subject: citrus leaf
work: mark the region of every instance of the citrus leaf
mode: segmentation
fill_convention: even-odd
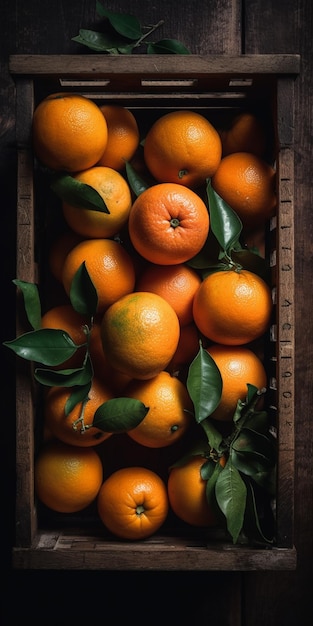
[[[163,39],[155,43],[148,44],[147,49],[147,54],[190,54],[190,51],[179,41],[175,39]]]
[[[222,390],[222,380],[220,372],[214,361],[205,349],[200,345],[199,352],[189,367],[187,378],[187,388],[194,405],[195,415],[196,422],[200,423],[214,411],[220,401]]]
[[[41,326],[41,305],[39,295],[38,288],[36,284],[24,281],[18,279],[14,279],[12,282],[21,290],[23,296],[25,309],[28,320],[34,330],[38,330]]]
[[[142,36],[142,32],[140,23],[136,17],[132,15],[116,13],[112,12],[105,8],[97,1],[97,11],[100,16],[108,18],[111,25],[119,34],[127,38],[132,40],[136,40]]]
[[[76,272],[73,278],[70,290],[70,298],[73,308],[82,315],[93,316],[96,312],[98,304],[98,295],[93,283],[90,278],[85,262],[83,262]]]
[[[69,358],[74,355],[79,346],[74,343],[69,334],[65,331],[57,329],[39,329],[24,334],[11,341],[4,342],[4,344],[15,352],[20,357],[26,360],[37,362],[49,366],[54,366],[59,365]]]
[[[93,426],[98,428],[106,432],[121,433],[135,428],[144,418],[148,412],[149,408],[145,406],[142,402],[136,399],[120,397],[121,398],[114,398],[107,401],[97,408],[94,417]]]
[[[226,518],[228,531],[233,539],[233,543],[236,543],[243,526],[246,503],[246,499],[247,491],[246,486],[238,471],[229,458],[223,470],[218,476],[215,487],[215,493],[217,502],[220,509]]]
[[[85,367],[81,367],[83,368],[59,370],[55,370],[40,368],[36,368],[34,375],[35,378],[40,384],[51,387],[55,386],[64,387],[73,387],[79,385],[83,386],[89,383],[92,377],[92,373],[89,368]]]
[[[233,261],[241,265],[243,268],[253,272],[262,278],[268,283],[270,276],[270,269],[269,265],[268,260],[255,253],[248,249],[239,250],[233,251],[232,256]]]
[[[276,450],[272,440],[267,436],[247,428],[243,428],[232,443],[230,452],[234,465],[244,474],[252,476],[256,473],[265,471],[273,467],[276,461]]]
[[[79,35],[72,38],[72,41],[84,45],[90,49],[96,52],[103,53],[118,54],[118,48],[128,47],[132,48],[135,44],[132,45],[128,43],[128,41],[114,34],[113,35],[86,29],[79,29]]]
[[[103,199],[95,189],[89,185],[77,180],[73,177],[67,174],[61,174],[55,176],[51,184],[51,187],[55,194],[63,200],[75,207],[98,211],[108,214],[110,213]]]
[[[212,475],[215,467],[215,462],[211,459],[207,459],[203,464],[200,469],[200,474],[202,479],[208,481]]]
[[[208,478],[206,486],[206,499],[211,506],[213,502],[215,502],[216,498],[215,494],[215,490],[217,479],[220,473],[224,469],[220,464],[218,461],[217,463],[213,463],[213,466],[211,474]]]
[[[91,387],[92,379],[84,385],[75,386],[67,400],[65,404],[65,415],[68,416],[72,410],[76,407],[76,405],[85,401],[88,397],[89,392]]]
[[[242,229],[242,223],[238,216],[233,210],[216,192],[213,188],[210,180],[208,180],[207,187],[207,192],[210,216],[210,227],[216,238],[221,248],[222,254],[229,254],[234,248],[241,247],[239,240]]]
[[[129,184],[132,190],[135,194],[137,197],[150,186],[135,170],[131,164],[127,161],[126,164],[126,173]]]
[[[209,418],[202,420],[201,425],[207,437],[208,442],[211,448],[212,448],[218,452],[221,452],[220,447],[223,441],[222,434],[216,429],[211,420]]]

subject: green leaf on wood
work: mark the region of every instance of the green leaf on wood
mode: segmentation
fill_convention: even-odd
[[[38,288],[36,284],[24,281],[18,279],[14,279],[13,282],[21,291],[24,299],[24,305],[28,321],[34,330],[40,329],[41,325],[41,306]]]
[[[98,14],[102,17],[106,17],[109,21],[112,27],[121,35],[131,40],[139,39],[142,35],[142,31],[141,26],[139,20],[135,16],[126,14],[118,13],[113,12],[107,9],[101,4],[97,1],[97,10]]]
[[[175,39],[163,39],[159,41],[154,43],[150,43],[147,47],[147,53],[150,54],[186,54],[184,55],[190,54],[190,51],[179,41]]]

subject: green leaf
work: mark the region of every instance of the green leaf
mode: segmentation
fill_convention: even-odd
[[[96,289],[90,277],[84,261],[78,269],[73,278],[70,290],[70,298],[73,308],[82,315],[92,316],[96,313],[98,304],[98,297]]]
[[[15,352],[20,357],[26,360],[38,362],[44,365],[51,366],[59,365],[75,354],[77,348],[82,346],[76,345],[66,331],[55,329],[39,329],[22,335],[12,341],[4,342],[4,344]]]
[[[136,40],[142,36],[142,32],[140,23],[136,17],[132,15],[118,13],[112,12],[104,8],[103,5],[98,2],[97,5],[97,11],[99,15],[103,17],[107,17],[112,27],[122,36],[132,40]]]
[[[223,441],[222,434],[216,429],[211,420],[209,418],[202,420],[201,425],[207,437],[208,442],[211,448],[218,452],[221,452],[220,447]]]
[[[226,518],[228,531],[233,539],[233,543],[236,543],[243,526],[245,512],[247,491],[246,486],[238,471],[233,465],[229,459],[222,471],[218,476],[215,487],[215,493],[218,505],[220,509]]]
[[[24,281],[18,279],[14,279],[13,282],[21,291],[23,295],[24,301],[24,305],[27,317],[28,320],[34,330],[38,330],[41,326],[41,305],[39,295],[38,288],[36,284]]]
[[[214,361],[205,349],[200,345],[199,352],[189,367],[187,379],[187,388],[194,405],[195,415],[196,422],[200,423],[210,415],[216,408],[220,401],[222,390],[222,380],[220,372]]]
[[[87,399],[92,383],[92,379],[84,385],[79,385],[73,388],[72,392],[68,398],[65,405],[65,414],[67,417],[76,406],[78,404],[83,402]]]
[[[269,265],[268,260],[255,253],[248,249],[243,249],[241,250],[237,250],[232,252],[232,258],[234,262],[239,264],[245,269],[251,271],[261,277],[265,282],[269,282],[270,274],[270,269]]]
[[[55,386],[64,387],[84,386],[89,384],[92,379],[93,373],[90,360],[87,360],[87,363],[81,368],[74,369],[56,370],[37,368],[34,373],[34,377],[40,384],[51,387]]]
[[[262,527],[259,512],[258,510],[256,493],[252,481],[247,480],[247,496],[245,516],[244,524],[245,532],[248,536],[250,541],[263,544],[273,544],[274,528],[274,521],[272,513],[269,506],[265,508],[270,520],[267,521],[267,526],[269,526],[269,521],[271,528],[270,537],[267,532],[266,535]],[[263,504],[263,509],[264,508],[264,501]]]
[[[132,190],[135,194],[137,197],[150,186],[135,170],[132,165],[128,162],[126,162],[126,173],[129,184]]]
[[[124,397],[114,398],[107,401],[98,408],[95,413],[93,422],[93,426],[98,428],[106,432],[121,433],[135,428],[145,417],[149,409],[140,400]]]
[[[77,180],[73,177],[67,174],[61,174],[55,176],[51,184],[52,189],[56,195],[69,204],[78,208],[82,208],[102,212],[108,214],[110,213],[103,199],[95,189],[89,185]]]
[[[155,43],[148,44],[147,49],[147,54],[190,54],[190,51],[179,41],[175,39],[163,39]]]
[[[220,246],[223,253],[229,254],[234,248],[241,247],[239,240],[242,229],[242,223],[238,216],[228,204],[216,193],[211,184],[211,180],[209,180],[207,184],[207,192],[210,216],[210,227],[216,238]]]
[[[268,470],[275,465],[276,457],[276,450],[272,440],[267,436],[247,428],[243,428],[236,437],[231,446],[230,452],[233,463],[242,473],[252,476],[256,473]]]
[[[114,34],[110,35],[95,31],[86,29],[79,29],[79,35],[72,38],[72,41],[84,45],[95,52],[113,54],[117,55],[119,53],[118,50],[124,48],[133,48],[135,44],[126,43],[126,40]]]
[[[206,486],[206,497],[209,504],[212,505],[212,503],[216,501],[215,489],[217,480],[220,474],[223,470],[224,469],[220,464],[218,461],[217,463],[213,463],[213,467],[211,473],[211,474],[208,478]]]

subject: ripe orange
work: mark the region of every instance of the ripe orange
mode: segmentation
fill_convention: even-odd
[[[62,278],[65,291],[69,295],[73,277],[83,262],[85,262],[86,268],[97,292],[98,296],[98,313],[102,312],[118,299],[124,295],[132,292],[135,285],[135,270],[131,257],[123,246],[116,241],[108,239],[89,239],[81,242],[70,251],[66,258],[63,269]]]
[[[35,493],[41,502],[54,511],[65,513],[72,513],[82,510],[88,506],[96,499],[103,480],[103,469],[101,459],[93,448],[85,448],[69,445],[57,440],[52,440],[42,447],[35,462],[34,476],[35,482]]]
[[[89,350],[95,376],[101,380],[110,390],[114,396],[119,396],[122,394],[123,390],[132,378],[118,371],[111,366],[104,352],[101,337],[101,322],[97,319],[93,324],[90,337]]]
[[[170,303],[177,315],[181,326],[185,326],[193,321],[193,315],[192,308],[194,295],[201,283],[201,279],[195,270],[184,264],[168,265],[161,265],[149,264],[142,272],[136,284],[136,290],[141,291],[150,291],[161,296]]]
[[[107,124],[108,132],[108,138],[106,147],[98,163],[100,165],[107,166],[119,171],[124,170],[126,161],[130,161],[138,147],[140,139],[139,128],[134,114],[128,109],[122,106],[116,105],[101,105],[100,109],[104,116]]]
[[[87,337],[83,327],[88,323],[88,319],[76,311],[71,304],[63,304],[52,307],[44,313],[41,319],[41,327],[47,329],[58,329],[66,331],[70,336],[76,345],[81,345],[82,347],[78,349],[72,357],[60,365],[55,367],[55,369],[61,369],[80,367],[82,366],[87,347]]]
[[[105,383],[94,377],[88,395],[88,399],[84,406],[80,402],[67,416],[65,412],[65,406],[72,392],[72,388],[62,387],[53,387],[49,388],[45,396],[44,403],[45,425],[54,436],[64,442],[75,446],[86,447],[94,446],[107,439],[111,435],[98,428],[93,427],[85,429],[86,426],[90,426],[93,421],[95,412],[98,407],[114,396],[109,388]],[[83,416],[83,420],[79,419]]]
[[[266,148],[266,136],[264,126],[259,118],[254,113],[248,112],[238,113],[232,120],[230,127],[225,129],[221,132],[222,148],[223,157],[236,152],[246,152],[254,154],[260,157],[264,155]]]
[[[131,381],[124,391],[124,396],[141,400],[149,410],[142,422],[135,428],[128,431],[128,435],[139,444],[152,448],[162,448],[172,445],[184,436],[191,424],[193,412],[193,404],[184,383],[177,378],[170,375],[167,371],[163,371],[151,379],[147,380],[135,380]]]
[[[143,467],[126,467],[113,472],[104,482],[99,492],[97,499],[99,515],[103,523],[109,531],[118,537],[130,540],[139,540],[149,537],[159,529],[165,521],[168,513],[168,499],[166,485],[157,473]]]
[[[206,460],[201,456],[192,456],[182,465],[173,466],[170,470],[167,487],[170,506],[174,513],[183,521],[193,526],[202,527],[209,527],[216,524],[216,519],[213,511],[206,498],[206,481],[201,477],[200,470]]]
[[[133,246],[142,257],[155,264],[166,265],[183,263],[197,254],[205,243],[209,229],[209,216],[207,208],[202,199],[193,191],[182,185],[171,183],[161,183],[148,188],[137,197],[132,206],[129,217],[129,233]]]
[[[103,200],[109,212],[110,213],[76,207],[63,201],[63,214],[66,221],[72,230],[87,238],[110,238],[117,234],[120,230],[127,222],[132,202],[131,192],[128,184],[120,173],[109,167],[94,166],[75,175],[74,179],[91,187],[97,191]]]
[[[42,163],[53,170],[75,172],[86,169],[95,165],[103,153],[107,144],[108,133],[106,121],[98,106],[90,99],[82,95],[71,93],[55,93],[48,96],[38,104],[34,112],[32,127],[33,146],[35,154]]]
[[[275,188],[275,182],[276,174],[274,168],[264,160],[256,155],[245,152],[237,152],[226,156],[222,159],[218,168],[212,178],[212,186],[217,193],[238,215],[242,222],[244,227],[248,229],[254,229],[264,224],[274,215],[277,203]]]
[[[200,332],[211,341],[227,345],[237,345],[249,343],[262,336],[269,329],[272,309],[272,303],[271,290],[262,278],[247,270],[227,270],[215,272],[207,276],[203,281],[194,297],[193,310],[194,320]]]
[[[267,384],[267,375],[263,364],[259,357],[251,350],[242,346],[227,346],[215,344],[208,347],[207,351],[213,359],[219,369],[223,383],[222,394],[220,402],[217,409],[209,416],[214,419],[224,421],[231,421],[232,419],[239,399],[245,401],[248,392],[247,383],[253,385],[259,389],[265,388]]]
[[[203,116],[196,112],[185,110],[173,111],[162,116],[151,126],[146,136],[144,144],[144,156],[147,167],[157,181],[177,183],[192,188],[196,188],[204,183],[206,179],[214,174],[220,162],[222,149],[220,136],[211,123]]]
[[[72,230],[68,230],[60,233],[53,240],[48,253],[48,260],[49,268],[54,278],[61,283],[62,279],[63,266],[67,255],[73,247],[82,241],[82,237]]]
[[[185,326],[181,327],[178,345],[174,355],[166,369],[172,374],[179,373],[184,368],[191,363],[196,356],[199,350],[199,332],[194,322],[193,322]]]
[[[101,326],[101,333],[104,352],[113,367],[133,378],[148,379],[153,377],[166,368],[174,354],[178,344],[180,330],[178,318],[170,304],[159,295],[147,292],[135,292],[121,298],[105,311]]]

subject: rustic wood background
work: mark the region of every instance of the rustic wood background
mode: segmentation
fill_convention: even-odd
[[[312,106],[313,84],[312,60],[313,6],[311,0],[208,0],[157,0],[151,3],[146,0],[107,0],[104,4],[109,10],[133,13],[146,25],[165,20],[157,36],[180,39],[194,54],[215,54],[296,53],[301,55],[301,73],[296,86],[296,187],[295,191],[296,221],[295,225],[296,327],[296,405],[295,418],[296,440],[295,479],[295,543],[298,554],[298,566],[296,572],[214,573],[146,573],[12,572],[9,565],[10,545],[13,536],[14,510],[14,362],[3,352],[5,376],[3,376],[1,450],[4,502],[1,517],[5,519],[1,551],[5,561],[6,576],[2,594],[3,626],[9,626],[17,619],[42,619],[45,624],[83,624],[87,619],[100,617],[106,624],[134,623],[144,619],[151,625],[158,624],[199,623],[220,626],[310,626],[313,622],[313,474],[312,465],[313,451],[312,386],[313,354],[312,310],[313,306],[312,273],[313,264],[312,229],[313,188],[312,183]],[[15,97],[14,83],[8,72],[8,54],[68,54],[83,53],[83,48],[71,41],[81,27],[95,29],[98,21],[95,10],[95,0],[16,1],[2,0],[1,9],[2,36],[0,41],[1,57],[0,93],[1,249],[2,282],[5,291],[1,299],[2,341],[14,335],[14,289],[11,282],[15,275],[15,217],[16,195]]]

